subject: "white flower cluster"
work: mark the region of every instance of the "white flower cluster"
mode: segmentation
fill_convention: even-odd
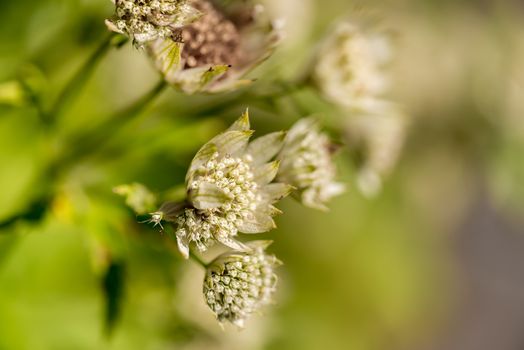
[[[260,233],[268,231],[276,227],[272,217],[281,212],[271,204],[290,194],[291,186],[281,183],[272,183],[276,175],[279,162],[271,161],[282,147],[285,134],[277,132],[263,136],[250,143],[249,139],[253,132],[249,128],[249,119],[246,113],[227,131],[214,138],[201,148],[194,158],[187,175],[187,197],[188,207],[174,218],[176,225],[175,233],[179,249],[184,256],[189,257],[189,244],[194,243],[199,251],[205,251],[216,241],[235,250],[246,250],[246,246],[234,238],[240,233]]]
[[[227,253],[217,258],[208,268],[204,283],[203,291],[206,302],[220,322],[228,321],[242,328],[246,320],[252,314],[271,302],[276,288],[277,278],[273,268],[281,264],[273,255],[267,255],[263,250],[271,243],[258,241],[249,243],[252,251],[244,253]]]
[[[215,152],[210,159],[201,170],[206,175],[196,178],[190,185],[190,189],[198,189],[202,183],[211,183],[216,185],[230,200],[223,204],[222,208],[232,214],[237,215],[241,218],[247,214],[246,210],[256,210],[257,193],[258,185],[254,180],[254,176],[249,164],[253,161],[252,155],[246,154],[243,159],[239,158],[234,158],[228,155],[219,160],[219,153]]]
[[[279,172],[277,178],[281,181],[292,185],[297,188],[301,195],[301,199],[304,205],[323,210],[327,209],[326,204],[331,198],[344,192],[345,188],[343,184],[334,181],[336,174],[336,169],[332,159],[332,147],[329,138],[326,134],[320,132],[318,122],[312,118],[306,118],[296,123],[291,129],[288,134],[283,148],[278,157],[281,161]]]
[[[249,162],[253,160],[248,154],[243,159],[227,156],[219,160],[219,153],[215,152],[209,161],[198,170],[206,175],[196,178],[190,185],[190,190],[197,190],[204,184],[215,184],[225,195],[223,204],[219,207],[198,213],[193,209],[186,209],[184,213],[177,218],[177,226],[176,235],[180,242],[186,240],[194,242],[199,251],[204,251],[213,244],[213,239],[224,243],[229,246],[233,246],[240,249],[244,247],[238,242],[234,242],[229,238],[237,236],[238,229],[243,224],[243,220],[251,217],[253,211],[257,210],[257,201],[261,198],[257,191],[259,185],[253,180],[254,176],[250,169]]]
[[[117,32],[129,35],[134,41],[139,46],[160,38],[169,38],[173,36],[173,30],[178,27],[184,24],[191,18],[196,16],[195,10],[189,5],[187,0],[116,0],[115,16],[107,22],[111,29]]]

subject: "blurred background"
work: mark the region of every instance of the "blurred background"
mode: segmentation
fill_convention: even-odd
[[[77,162],[68,170],[44,177],[49,159],[57,150],[68,149],[67,137],[96,123],[143,95],[159,79],[144,54],[129,45],[111,51],[99,64],[77,100],[69,106],[57,129],[42,129],[35,108],[18,97],[17,78],[28,80],[44,101],[54,99],[61,88],[107,35],[103,20],[112,14],[113,5],[107,0],[20,0],[0,2],[0,219],[7,219],[24,210],[38,194],[53,193],[43,212],[0,229],[0,349],[201,349],[520,350],[524,348],[524,11],[521,1],[396,0],[392,1],[305,0],[268,0],[272,12],[286,20],[287,37],[282,48],[258,72],[258,86],[265,86],[264,77],[292,77],[307,67],[319,41],[340,17],[372,15],[393,30],[396,58],[390,69],[393,81],[391,95],[412,118],[403,152],[381,192],[373,198],[362,196],[355,186],[355,167],[346,152],[339,153],[340,179],[348,184],[348,192],[332,202],[328,214],[307,209],[288,198],[279,207],[286,213],[277,219],[278,229],[260,237],[276,240],[270,249],[286,264],[279,269],[280,289],[276,303],[263,317],[254,316],[244,331],[221,330],[204,304],[201,294],[202,268],[182,259],[158,231],[136,223],[133,215],[112,191],[113,186],[138,181],[159,192],[183,183],[186,169],[197,148],[235,119],[249,105],[254,127],[260,133],[289,127],[300,115],[285,100],[271,107],[236,98],[232,103],[191,118],[191,109],[218,102],[223,96],[184,96],[169,89],[136,120],[114,133],[101,152]],[[308,110],[325,114],[329,121],[342,117],[306,91],[296,96]]]

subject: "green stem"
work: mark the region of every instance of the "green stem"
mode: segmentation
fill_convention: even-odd
[[[76,137],[71,152],[63,158],[59,159],[60,163],[67,163],[75,162],[84,157],[93,154],[107,144],[119,131],[143,112],[167,87],[167,83],[162,78],[153,88],[137,101],[127,108],[117,113],[98,126]]]
[[[109,33],[104,39],[99,46],[87,60],[84,64],[64,87],[48,113],[44,114],[44,122],[47,124],[51,124],[55,122],[78,95],[97,65],[107,52],[111,46],[112,39],[115,37],[115,33]]]
[[[207,268],[209,264],[207,264],[199,257],[192,251],[190,251],[189,257],[194,261],[197,263],[205,269],[207,269]]]

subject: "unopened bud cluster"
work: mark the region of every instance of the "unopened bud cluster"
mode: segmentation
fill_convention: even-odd
[[[245,320],[252,314],[271,302],[276,288],[277,278],[273,269],[281,263],[273,255],[268,255],[263,251],[267,243],[261,242],[252,243],[263,243],[265,246],[253,247],[252,251],[244,253],[229,253],[219,257],[209,266],[204,282],[203,292],[208,305],[220,322],[228,321],[240,327],[244,325]]]

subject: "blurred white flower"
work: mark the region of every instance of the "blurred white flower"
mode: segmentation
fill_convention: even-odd
[[[271,241],[254,241],[247,244],[251,251],[240,253],[226,253],[220,256],[209,265],[204,282],[203,289],[204,297],[209,307],[217,317],[218,321],[223,322],[227,321],[239,327],[243,327],[247,318],[251,315],[272,302],[272,296],[276,290],[277,277],[273,269],[282,263],[274,256],[265,254],[265,248],[270,245]]]
[[[374,105],[377,99],[387,91],[389,80],[385,71],[385,65],[391,60],[392,54],[389,39],[385,34],[369,32],[362,26],[351,22],[340,22],[327,38],[319,50],[318,57],[313,70],[313,80],[325,98],[342,107],[349,108],[369,107]]]
[[[395,104],[387,102],[382,102],[378,108],[350,116],[347,121],[346,126],[346,137],[349,144],[354,149],[358,150],[361,158],[361,163],[359,166],[357,184],[363,194],[370,197],[375,195],[381,190],[383,178],[387,176],[395,166],[405,141],[408,125],[408,118],[399,109]]]
[[[277,158],[281,161],[279,171],[277,175],[278,180],[292,185],[297,189],[301,200],[304,205],[314,208],[323,210],[327,210],[326,204],[331,198],[344,192],[345,188],[344,184],[333,181],[336,175],[336,167],[332,160],[333,146],[327,135],[321,132],[317,121],[313,118],[307,118],[299,121],[291,128],[287,135],[284,146]]]

